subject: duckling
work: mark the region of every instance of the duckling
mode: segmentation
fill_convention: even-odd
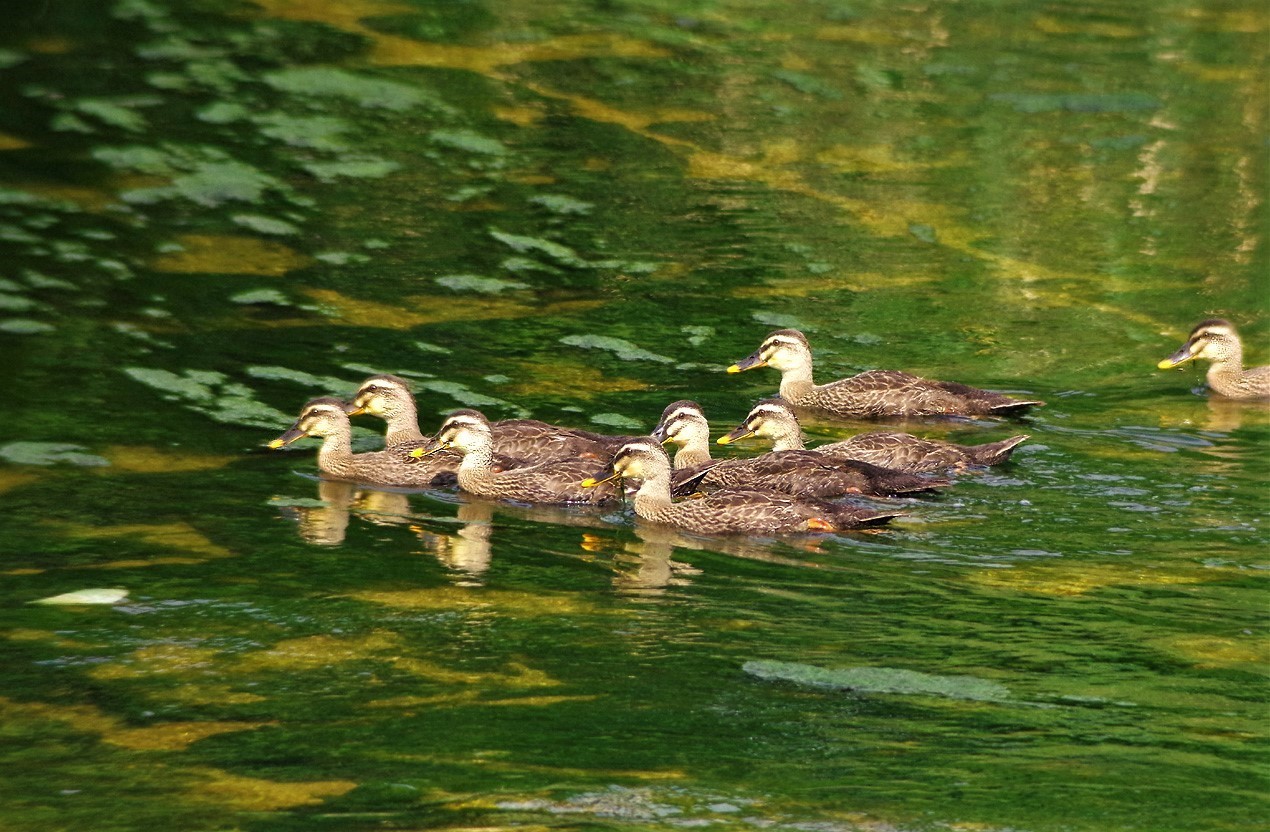
[[[752,489],[720,489],[696,498],[673,502],[670,491],[671,461],[655,438],[635,440],[622,447],[614,458],[611,469],[603,479],[589,478],[581,484],[585,487],[600,487],[618,479],[639,479],[641,483],[633,499],[635,513],[643,519],[677,527],[694,533],[762,535],[807,533],[817,531],[834,532],[880,525],[899,515],[892,511],[853,507],[771,491]]]
[[[1028,435],[1017,435],[1000,441],[971,446],[920,438],[911,434],[900,432],[878,431],[855,436],[844,441],[821,445],[809,450],[829,456],[857,460],[910,474],[927,473],[950,469],[961,471],[972,466],[987,466],[1003,463],[1009,459],[1015,447],[1028,439]],[[804,442],[797,416],[787,403],[778,398],[760,401],[737,428],[718,440],[722,445],[755,436],[772,440],[774,451],[802,450]]]
[[[457,471],[458,488],[477,496],[529,503],[559,504],[570,503],[604,504],[615,500],[618,495],[617,487],[585,489],[579,485],[582,480],[596,475],[607,468],[606,463],[581,457],[547,460],[499,472],[494,470],[493,455],[494,440],[490,422],[481,412],[470,409],[452,411],[441,426],[431,446],[410,451],[411,456],[426,461],[444,449],[452,449],[463,456]]]
[[[371,484],[411,488],[451,487],[456,483],[456,476],[461,460],[457,454],[447,453],[434,455],[423,465],[417,465],[404,453],[390,450],[371,453],[353,454],[351,450],[351,426],[344,401],[331,397],[318,397],[306,403],[298,419],[291,428],[267,445],[273,449],[279,449],[306,436],[320,437],[324,441],[318,452],[318,467],[322,474],[330,478]]]
[[[1193,359],[1205,359],[1211,363],[1206,375],[1208,385],[1215,394],[1234,400],[1254,400],[1270,398],[1270,366],[1242,369],[1242,343],[1233,325],[1225,319],[1208,319],[1196,325],[1180,349],[1158,363],[1158,369],[1170,369]]]
[[[504,457],[503,461],[526,460],[540,461],[581,456],[608,460],[627,437],[609,437],[588,431],[560,427],[533,419],[514,419],[491,422],[495,458]],[[396,375],[382,374],[366,378],[349,404],[349,415],[366,413],[383,418],[387,423],[385,445],[389,448],[400,446],[407,451],[427,446],[432,440],[419,431],[417,404],[406,380]]]
[[[1039,401],[1025,401],[956,383],[929,380],[899,371],[873,370],[822,385],[813,383],[811,351],[806,337],[798,330],[786,329],[772,332],[751,356],[728,367],[727,372],[736,373],[768,365],[781,371],[780,396],[794,406],[840,417],[857,419],[933,415],[1012,415],[1044,403]]]
[[[746,459],[711,460],[709,450],[709,427],[703,412],[695,402],[684,400],[668,406],[653,433],[655,439],[677,445],[671,493],[682,496],[697,488],[763,488],[806,497],[830,498],[853,494],[891,496],[926,491],[949,485],[950,481],[925,478],[846,458],[834,458],[806,450],[782,450]]]

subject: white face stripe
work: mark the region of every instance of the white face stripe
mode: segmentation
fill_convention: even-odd
[[[1202,338],[1227,338],[1234,337],[1235,333],[1231,328],[1224,326],[1208,326],[1196,331],[1189,339],[1193,341]]]
[[[700,430],[704,427],[709,430],[703,413],[698,409],[690,407],[681,407],[672,412],[663,423],[666,434],[673,436],[686,429],[695,429]]]
[[[780,335],[771,337],[765,341],[760,348],[761,353],[780,348],[801,349],[806,348],[803,342],[789,336]]]
[[[453,431],[463,429],[479,429],[483,427],[484,423],[472,417],[466,416],[449,417],[441,428],[441,432]]]
[[[756,418],[788,420],[793,414],[786,408],[782,406],[773,404],[762,404],[753,408],[747,417],[747,422]]]
[[[399,382],[395,380],[383,378],[377,378],[365,382],[359,390],[359,394],[367,393],[370,387],[376,388],[370,393],[374,395],[400,396],[409,395],[409,390]]]

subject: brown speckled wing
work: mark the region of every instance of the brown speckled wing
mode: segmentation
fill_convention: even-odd
[[[586,489],[580,485],[587,478],[604,478],[608,472],[608,464],[594,459],[567,459],[548,461],[495,474],[488,496],[530,503],[559,504],[566,503],[602,504],[614,501],[618,495],[617,487],[613,482]]]
[[[797,405],[851,418],[875,418],[897,416],[962,415],[982,415],[1014,411],[1035,405],[1040,402],[1024,402],[999,394],[955,383],[933,381],[899,371],[874,370],[814,388],[810,395]]]
[[[755,488],[768,489],[799,496],[828,498],[852,494],[883,496],[924,491],[947,483],[923,478],[850,459],[830,456],[814,451],[790,450],[765,454],[749,459],[728,460],[717,465],[701,480],[706,488]]]
[[[855,436],[845,441],[819,446],[814,450],[830,455],[859,460],[880,466],[910,473],[927,473],[967,464],[971,461],[965,451],[954,444],[924,439],[904,432],[873,432]]]
[[[656,519],[693,531],[710,534],[784,534],[805,533],[809,531],[809,521],[816,519],[819,529],[829,526],[838,531],[880,524],[896,516],[895,512],[841,506],[817,500],[803,500],[789,495],[768,491],[747,489],[718,491],[703,497],[678,502],[664,509]]]

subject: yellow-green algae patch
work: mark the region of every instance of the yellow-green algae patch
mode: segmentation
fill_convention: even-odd
[[[318,670],[334,664],[358,661],[378,661],[415,676],[442,684],[489,685],[502,689],[511,688],[519,689],[555,686],[561,684],[546,674],[515,662],[510,663],[506,672],[494,673],[453,670],[432,662],[403,655],[408,646],[398,635],[384,631],[377,631],[363,636],[343,638],[325,635],[320,635],[282,641],[270,648],[242,656],[236,663],[236,668],[293,671]]]
[[[649,389],[649,384],[634,379],[602,373],[592,366],[561,359],[553,359],[545,361],[517,361],[510,366],[508,374],[515,380],[505,388],[510,395],[531,395],[560,396],[574,398],[588,398],[598,394]]]
[[[482,699],[483,692],[479,690],[464,690],[458,692],[427,696],[400,696],[368,703],[369,707],[403,709],[447,707],[473,705],[482,706],[512,706],[545,707],[560,704],[592,701],[601,698],[599,694],[589,695],[558,695],[554,696],[540,695],[493,699]]]
[[[270,723],[221,721],[217,722],[173,722],[144,727],[130,727],[117,717],[110,715],[91,705],[60,705],[38,702],[20,702],[0,696],[0,720],[17,722],[48,721],[61,723],[83,733],[99,735],[104,742],[133,750],[172,751],[182,750],[202,739],[220,734],[252,730]]]
[[[312,264],[312,259],[280,243],[249,237],[226,235],[191,234],[179,236],[176,240],[182,250],[164,254],[152,259],[148,265],[152,269],[159,272],[194,274],[206,273],[245,274],[265,276],[279,276]]]
[[[147,446],[110,446],[101,452],[102,456],[110,461],[111,467],[107,469],[98,469],[100,473],[166,473],[211,470],[221,468],[234,461],[237,457],[227,456],[173,452]]]
[[[70,523],[55,523],[49,524],[65,535],[81,539],[99,539],[138,538],[149,545],[192,552],[199,555],[202,559],[232,557],[235,553],[212,542],[204,535],[185,522],[179,521],[165,524],[128,524],[112,526],[92,526]]]
[[[604,301],[576,301],[536,305],[506,298],[492,297],[469,298],[450,295],[414,295],[403,298],[400,305],[390,305],[368,300],[352,298],[331,289],[308,289],[303,292],[322,306],[324,311],[339,323],[354,326],[404,330],[424,325],[451,321],[507,319],[565,314],[589,310],[603,305]]]
[[[1270,660],[1270,645],[1261,636],[1249,636],[1241,638],[1203,635],[1183,635],[1153,641],[1157,647],[1180,656],[1200,668],[1226,668],[1260,666],[1259,670],[1264,671]]]
[[[993,588],[1057,596],[1081,596],[1112,586],[1160,586],[1193,584],[1217,579],[1223,570],[1205,569],[1203,574],[1195,571],[1183,572],[1177,569],[1136,569],[1122,565],[1081,563],[1061,567],[1051,566],[1022,566],[1009,569],[986,570],[973,574],[970,579],[974,583]]]
[[[218,769],[200,767],[185,770],[198,779],[189,788],[190,793],[197,798],[210,801],[217,807],[245,811],[274,811],[321,803],[326,798],[340,796],[357,787],[357,782],[342,780],[295,782],[283,782],[240,776]]]
[[[31,143],[19,137],[6,133],[0,132],[0,151],[4,151],[22,149],[32,146]]]
[[[348,597],[400,609],[446,611],[496,610],[519,616],[530,615],[598,615],[609,611],[575,595],[560,593],[555,594],[504,590],[474,593],[461,588],[447,587],[422,590],[370,590],[353,593]]]
[[[100,645],[68,638],[54,631],[24,628],[8,630],[2,635],[5,639],[18,642],[41,642],[53,647],[62,649],[75,650],[91,649],[101,647]]]
[[[38,479],[38,475],[32,473],[20,472],[8,470],[0,470],[0,494],[20,487]]]

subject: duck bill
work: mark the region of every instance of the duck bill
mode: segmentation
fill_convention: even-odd
[[[767,365],[767,361],[762,358],[760,352],[756,352],[745,359],[731,365],[727,369],[727,373],[739,373],[748,370],[763,367]]]
[[[294,442],[308,435],[297,426],[294,426],[277,438],[269,442],[267,447],[274,450],[279,449]]]
[[[589,488],[597,487],[604,484],[611,482],[618,479],[618,474],[614,473],[609,476],[602,479],[590,478],[583,480],[580,484],[582,487]]]
[[[434,440],[427,446],[410,451],[408,455],[412,460],[420,460],[439,452],[445,448],[445,444]]]
[[[366,408],[364,404],[360,403],[360,399],[354,399],[353,401],[344,403],[344,411],[349,417],[360,415],[366,412]]]
[[[1192,342],[1188,342],[1170,356],[1158,362],[1157,369],[1169,369],[1180,365],[1191,360],[1195,357],[1192,352],[1194,345]]]
[[[651,436],[661,444],[666,445],[671,441],[666,432],[666,425],[658,424],[651,433]]]
[[[718,444],[726,445],[755,436],[754,431],[750,430],[747,426],[741,425],[731,431],[727,434],[720,437],[716,440]]]

